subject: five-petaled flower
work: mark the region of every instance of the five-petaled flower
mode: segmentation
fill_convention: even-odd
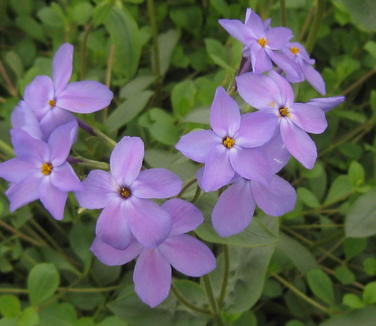
[[[14,128],[11,132],[14,149],[16,157],[0,164],[0,176],[10,182],[11,184],[6,194],[10,201],[10,210],[13,211],[39,198],[44,207],[48,210],[55,219],[60,220],[64,218],[64,209],[67,198],[67,193],[71,191],[77,191],[83,188],[81,183],[70,165],[66,161],[75,138],[77,123],[75,120],[61,126],[51,133],[47,143],[31,136],[23,130]]]
[[[162,205],[162,209],[170,216],[172,223],[168,236],[159,245],[154,248],[144,247],[134,239],[126,249],[120,250],[112,247],[104,242],[97,236],[91,247],[92,251],[101,262],[107,265],[122,265],[138,257],[133,276],[133,280],[135,284],[135,290],[142,301],[152,307],[159,305],[169,294],[171,283],[171,265],[180,272],[188,276],[195,277],[200,277],[212,271],[216,265],[215,257],[208,247],[200,241],[186,233],[195,229],[203,222],[203,217],[200,211],[192,204],[186,201],[179,199],[172,199],[167,201]]]
[[[96,234],[99,239],[117,249],[125,249],[131,241],[132,235],[142,244],[147,247],[154,247],[164,240],[171,230],[171,220],[168,214],[149,198],[166,198],[174,196],[180,192],[182,183],[179,177],[166,169],[156,168],[141,171],[144,154],[144,144],[140,137],[130,137],[124,136],[115,147],[110,158],[110,165],[111,173],[100,170],[92,170],[83,182],[84,190],[74,193],[81,207],[92,209],[98,209],[103,208],[96,225]]]

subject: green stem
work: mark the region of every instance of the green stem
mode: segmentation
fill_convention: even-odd
[[[156,19],[156,15],[155,11],[154,0],[148,0],[147,3],[147,7],[152,34],[153,42],[153,51],[154,67],[157,78],[157,83],[159,83],[161,78],[160,63],[159,51],[158,36],[158,29]]]
[[[77,119],[78,121],[79,126],[88,133],[101,139],[108,145],[112,148],[117,144],[116,141],[115,141],[105,134],[102,131],[95,127],[90,125],[84,121],[80,119]]]
[[[22,239],[36,246],[45,246],[45,244],[19,231],[13,227],[2,220],[0,220],[0,226],[12,233],[21,239]]]
[[[91,293],[106,292],[115,290],[119,288],[119,285],[115,286],[99,288],[78,288],[60,287],[56,290],[59,292],[63,292],[84,293]],[[27,294],[30,292],[26,289],[12,288],[0,288],[0,293],[13,293],[18,294],[16,293],[23,294]]]
[[[310,32],[308,36],[306,44],[306,48],[309,53],[312,52],[317,36],[320,26],[324,11],[324,8],[325,0],[317,0],[317,6],[314,19],[313,24],[310,30]]]
[[[222,285],[219,298],[218,301],[218,305],[220,309],[223,306],[226,294],[230,269],[230,263],[229,250],[227,245],[223,245],[224,263],[224,273],[223,278]]]
[[[210,304],[214,320],[215,320],[218,325],[219,326],[225,326],[220,315],[218,306],[213,292],[211,283],[209,275],[203,275],[203,280],[205,288],[209,303]]]
[[[92,160],[79,156],[70,156],[68,160],[69,160],[70,163],[75,164],[86,167],[90,168],[97,169],[109,170],[109,165],[108,163]]]
[[[191,203],[193,203],[197,201],[201,193],[201,190],[199,186],[197,185],[195,193],[193,199],[192,197]]]
[[[331,314],[332,312],[330,309],[322,305],[314,300],[310,298],[305,294],[289,282],[277,274],[273,273],[272,276],[276,279],[282,284],[288,288],[295,294],[313,306],[322,311],[328,314]]]
[[[172,291],[177,298],[181,303],[185,305],[192,310],[197,312],[211,315],[211,311],[210,310],[199,307],[189,302],[180,292],[173,283],[172,290]]]
[[[107,67],[105,81],[105,85],[108,87],[110,87],[111,82],[112,72],[114,60],[115,48],[115,44],[111,44],[109,51],[107,62]],[[104,120],[107,120],[108,114],[108,107],[106,107],[103,112],[104,118]]]
[[[183,193],[195,183],[196,183],[197,179],[195,178],[189,181],[188,182],[182,189],[181,191],[177,196],[177,197],[181,197]]]
[[[280,22],[282,26],[286,26],[286,7],[285,0],[280,0]]]
[[[307,15],[303,26],[301,30],[301,32],[299,36],[299,41],[302,42],[307,32],[307,31],[311,25],[312,20],[314,13],[314,7],[311,7]]]
[[[14,153],[12,147],[10,147],[7,143],[2,140],[0,140],[0,150],[5,154],[10,157],[14,156]]]

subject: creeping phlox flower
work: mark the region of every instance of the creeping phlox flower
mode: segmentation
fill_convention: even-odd
[[[256,73],[261,73],[269,71],[274,68],[272,62],[292,76],[296,79],[300,78],[296,63],[285,55],[282,51],[293,36],[292,31],[285,27],[280,27],[270,28],[270,20],[263,22],[261,18],[252,10],[248,8],[245,23],[243,23],[239,20],[229,19],[220,19],[219,24],[232,36],[244,44],[245,47],[243,51],[244,56],[251,59],[252,71]]]
[[[199,277],[212,271],[216,265],[215,257],[208,247],[200,241],[186,233],[195,229],[203,222],[203,217],[200,211],[192,204],[180,199],[172,199],[167,201],[162,205],[162,209],[171,217],[172,224],[168,235],[159,245],[154,248],[144,247],[134,239],[127,248],[123,250],[116,249],[102,241],[99,237],[96,237],[91,247],[92,251],[101,262],[107,265],[121,265],[129,262],[138,256],[133,276],[133,280],[135,284],[135,291],[142,301],[152,307],[156,306],[166,299],[169,293],[171,284],[171,265],[180,272],[188,276],[195,277]]]
[[[171,224],[171,217],[150,198],[166,198],[174,196],[180,192],[182,183],[179,177],[166,169],[156,168],[141,171],[144,154],[144,144],[140,137],[129,137],[125,136],[115,147],[110,158],[110,173],[100,170],[93,170],[83,182],[84,190],[75,193],[80,206],[91,209],[98,209],[103,208],[96,225],[96,235],[100,240],[117,249],[125,249],[130,243],[133,235],[144,247],[154,247],[159,245],[170,232]]]
[[[263,114],[264,123],[263,127],[267,126],[268,129],[274,131],[279,127],[283,141],[288,151],[301,163],[308,169],[313,168],[317,157],[317,152],[316,145],[307,133],[321,134],[326,128],[327,124],[324,110],[320,108],[326,104],[339,101],[329,99],[327,102],[323,101],[321,105],[316,105],[317,100],[307,103],[295,103],[293,90],[289,83],[284,78],[274,71],[270,71],[269,76],[250,73],[246,73],[236,77],[239,94],[247,103],[259,110],[258,112]],[[256,130],[261,127],[255,126]]]
[[[95,81],[81,81],[68,83],[71,77],[72,72],[73,46],[65,42],[58,50],[54,56],[52,67],[52,79],[47,76],[37,76],[33,80],[26,88],[24,94],[24,103],[18,109],[32,110],[35,114],[39,122],[44,137],[47,139],[51,132],[58,126],[76,118],[68,111],[79,113],[91,113],[104,108],[110,104],[113,94],[107,86]],[[17,118],[22,119],[19,112],[12,119],[14,124],[18,124]]]
[[[258,125],[263,126],[263,117],[259,114],[251,113],[241,116],[237,103],[228,95],[222,87],[218,87],[211,107],[210,118],[210,124],[213,130],[201,130],[193,131],[182,137],[175,147],[186,156],[195,161],[205,164],[200,182],[200,185],[204,191],[213,191],[218,189],[227,184],[233,178],[236,173],[243,177],[261,182],[266,183],[271,175],[269,164],[261,150],[258,147],[262,145],[271,138],[273,131],[267,129],[259,130]]]
[[[23,130],[14,128],[11,132],[14,149],[16,157],[0,164],[0,176],[10,182],[11,184],[6,194],[10,201],[10,212],[39,198],[43,205],[55,219],[60,220],[64,218],[64,209],[68,192],[82,190],[82,185],[72,168],[66,161],[76,134],[77,125],[77,121],[72,121],[57,128],[50,136],[47,143],[31,136]]]
[[[31,136],[38,139],[44,139],[43,134],[40,127],[40,124],[34,112],[28,108],[25,102],[21,100],[17,105],[13,111],[11,115],[11,123],[13,129],[21,129],[28,133]]]

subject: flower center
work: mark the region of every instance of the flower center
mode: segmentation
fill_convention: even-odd
[[[257,39],[259,40],[257,41],[260,46],[264,48],[268,43],[266,39],[264,38],[259,38],[261,39]]]
[[[49,104],[51,108],[55,107],[56,103],[57,102],[53,99],[51,100],[49,100],[48,103]]]
[[[124,199],[128,199],[132,194],[130,189],[128,187],[124,186],[122,186],[121,188],[120,186],[119,192],[120,196]]]
[[[43,175],[50,175],[53,169],[53,165],[51,163],[47,162],[45,163],[43,163],[40,169]]]
[[[229,149],[233,147],[235,143],[235,140],[232,138],[227,136],[225,137],[224,137],[222,142],[225,147]]]
[[[291,47],[290,50],[294,55],[297,55],[300,51],[298,47]]]
[[[288,108],[284,106],[283,106],[279,108],[279,113],[281,117],[284,117],[289,116],[290,113],[289,112]]]

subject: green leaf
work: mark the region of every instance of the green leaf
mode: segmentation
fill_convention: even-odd
[[[197,31],[199,31],[203,20],[203,16],[201,8],[197,6],[180,6],[178,7],[173,7],[170,11],[170,17],[175,24],[177,26],[185,30],[190,33],[194,33]]]
[[[306,325],[301,322],[296,320],[291,320],[293,321],[289,321],[285,326],[304,326]]]
[[[235,69],[233,68],[227,63],[228,61],[226,50],[226,48],[218,41],[214,39],[207,39],[209,38],[205,39],[205,43],[207,52],[214,63],[215,63],[222,68],[229,71],[229,72],[234,73]]]
[[[40,326],[72,326],[76,319],[76,313],[73,306],[67,303],[55,303],[50,305],[43,309],[40,313],[40,319],[41,321]]]
[[[131,97],[137,93],[139,93],[143,91],[147,88],[154,82],[156,77],[151,75],[144,75],[142,76],[138,76],[134,79],[128,83],[122,88],[121,88],[119,96],[121,98],[127,98]]]
[[[42,263],[34,266],[31,270],[28,276],[27,283],[27,287],[29,292],[29,296],[30,300],[33,305],[39,305],[53,295],[57,288],[60,282],[60,277],[55,265],[47,263]]]
[[[224,17],[225,17],[229,14],[230,10],[230,8],[228,4],[227,4],[225,0],[210,0],[210,4]]]
[[[17,53],[13,51],[10,51],[6,53],[5,58],[6,63],[10,66],[14,73],[16,74],[17,78],[21,78],[21,77],[23,73],[23,65],[21,59]]]
[[[245,311],[233,324],[232,322],[231,326],[257,326],[257,321],[255,313],[251,311]]]
[[[75,4],[73,8],[72,17],[74,22],[78,23],[80,25],[84,25],[89,20],[92,15],[93,9],[92,5],[88,2],[80,2],[76,4]]]
[[[84,264],[85,268],[85,272],[89,270],[93,255],[90,251],[90,247],[93,241],[93,237],[91,227],[88,227],[88,225],[84,225],[80,223],[75,223],[69,233],[69,239],[71,247],[77,256],[81,259]]]
[[[364,304],[361,299],[357,295],[350,293],[343,295],[342,303],[347,306],[354,309],[359,309],[364,307]]]
[[[373,189],[358,198],[352,206],[346,218],[345,223],[345,233],[347,237],[368,237],[376,234],[376,188]]]
[[[346,238],[343,245],[345,254],[347,260],[349,260],[355,257],[361,253],[366,249],[367,245],[367,238]]]
[[[4,316],[9,318],[16,317],[21,311],[21,305],[19,300],[16,296],[12,295],[3,295],[1,296],[0,297],[0,314]]]
[[[328,304],[334,304],[335,299],[334,296],[333,285],[331,279],[324,272],[319,269],[313,269],[306,274],[307,278],[308,284],[313,293],[319,298]]]
[[[368,41],[365,45],[364,47],[366,51],[367,50],[375,59],[376,57],[376,42],[374,41]]]
[[[343,314],[338,316],[335,316],[324,322],[318,326],[352,326],[356,325],[367,326],[375,326],[375,319],[370,316],[376,316],[376,306],[371,306],[364,309],[352,311],[352,312]]]
[[[44,33],[42,28],[40,24],[34,19],[29,16],[20,16],[16,18],[16,23],[18,27],[22,30],[28,35],[34,39],[38,40],[43,42],[45,39]]]
[[[162,76],[166,74],[170,65],[172,54],[175,48],[180,37],[180,32],[177,30],[173,30],[171,29],[166,32],[159,35],[158,38],[159,56],[160,72]],[[153,70],[155,71],[154,63],[154,59],[150,60],[153,64]]]
[[[356,161],[353,161],[350,165],[348,173],[349,177],[350,180],[353,186],[355,187],[359,186],[363,184],[365,179],[365,172],[363,166]]]
[[[174,285],[182,295],[186,298],[188,298],[190,302],[201,307],[207,304],[207,297],[205,292],[203,288],[196,282],[195,282],[188,280],[174,280]]]
[[[363,266],[365,271],[368,275],[372,276],[376,275],[376,259],[374,258],[368,258],[363,261]]]
[[[339,175],[334,181],[331,186],[329,190],[329,192],[324,203],[324,205],[329,205],[341,200],[342,199],[346,198],[348,195],[352,193],[352,186],[349,177],[345,175]]]
[[[127,326],[128,324],[120,319],[119,317],[115,316],[110,316],[101,321],[97,326]]]
[[[363,293],[363,297],[364,303],[368,304],[372,304],[376,303],[376,282],[371,282],[366,285]]]
[[[171,99],[174,115],[178,117],[182,117],[184,116],[193,109],[195,103],[196,87],[192,80],[184,80],[173,87],[171,94]]]
[[[340,266],[335,269],[335,276],[342,284],[347,285],[353,283],[355,280],[355,276],[350,269],[345,266]]]
[[[39,325],[40,320],[37,312],[33,307],[29,307],[25,309],[20,316],[17,321],[17,326],[34,326]]]
[[[94,8],[93,15],[93,22],[95,26],[97,26],[104,23],[108,18],[108,17],[110,14],[113,4],[112,0],[105,0],[107,1],[102,1]]]
[[[64,15],[64,13],[62,9],[57,3],[53,3],[48,7],[43,7],[38,11],[37,15],[39,19],[43,22],[43,24],[49,27],[58,28],[63,28],[64,26],[64,22],[66,19]]]
[[[112,132],[117,130],[126,124],[134,118],[144,109],[153,93],[154,92],[146,90],[132,95],[111,113],[105,123],[105,125],[108,129],[108,130]]]
[[[314,194],[308,189],[306,188],[301,187],[297,189],[297,194],[299,199],[307,206],[311,208],[316,208],[320,206],[320,204],[318,200]]]
[[[105,22],[105,25],[110,34],[112,43],[115,45],[115,54],[113,68],[114,74],[123,76],[129,79],[132,78],[137,70],[140,58],[141,52],[140,33],[136,22],[134,19],[126,10],[115,7],[111,7],[110,12]]]

